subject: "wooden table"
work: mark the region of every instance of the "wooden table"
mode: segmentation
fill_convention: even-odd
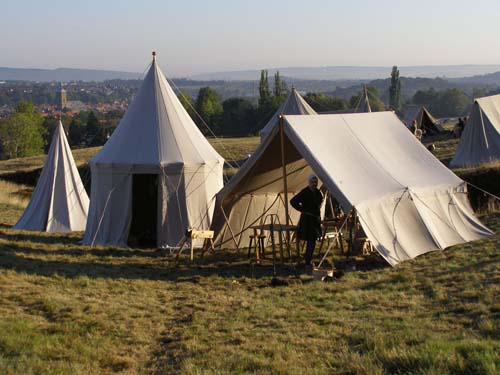
[[[284,260],[283,245],[283,233],[296,232],[298,227],[294,225],[278,224],[265,224],[249,227],[253,229],[255,238],[258,238],[258,231],[270,231],[272,249],[273,251],[273,256],[275,259],[276,250],[276,246],[275,242],[274,233],[275,232],[279,233],[280,239],[279,246],[280,244],[280,257],[282,262]],[[289,258],[291,258],[291,254],[290,243],[287,242],[287,249]],[[299,256],[299,242],[296,235],[296,247],[297,253]]]

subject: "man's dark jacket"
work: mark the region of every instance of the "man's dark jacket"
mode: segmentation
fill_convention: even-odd
[[[318,239],[321,235],[321,227],[320,210],[323,198],[323,196],[319,189],[311,189],[310,187],[306,187],[290,200],[291,206],[302,213],[298,224],[298,238],[305,241]]]

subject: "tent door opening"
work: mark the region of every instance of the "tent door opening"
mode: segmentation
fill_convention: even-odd
[[[153,247],[157,247],[157,229],[158,207],[158,175],[154,174],[133,174],[132,193],[132,219],[128,239],[128,246]]]

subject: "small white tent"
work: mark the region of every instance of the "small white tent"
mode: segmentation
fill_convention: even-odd
[[[42,171],[30,201],[22,216],[13,228],[17,229],[56,232],[84,231],[86,223],[89,200],[73,158],[61,121],[59,121],[54,132],[48,154]]]
[[[363,86],[363,90],[358,103],[357,104],[354,110],[354,113],[365,113],[372,112],[369,100],[368,91],[366,86]]]
[[[498,160],[500,160],[500,95],[491,96],[475,99],[469,118],[463,132],[455,154],[450,164],[452,166],[471,166]]]
[[[284,144],[289,198],[307,185],[307,176],[312,172],[317,174],[322,185],[331,192],[346,212],[355,207],[364,230],[379,253],[392,265],[430,251],[488,236],[492,233],[477,220],[468,202],[465,183],[442,164],[420,143],[407,130],[394,113],[390,112],[356,114],[304,116],[285,116],[284,127]],[[229,248],[246,245],[251,226],[261,224],[268,214],[277,214],[281,223],[285,223],[281,159],[274,156],[281,148],[278,127],[275,127],[240,170],[218,195],[212,228],[216,231],[216,244]],[[291,222],[297,223],[297,212],[291,208]]]
[[[308,115],[317,114],[314,110],[302,97],[297,91],[293,86],[291,91],[279,108],[260,132],[261,142],[271,130],[277,125],[278,117],[280,114],[293,115]]]
[[[148,239],[152,245],[177,247],[187,228],[208,229],[212,218],[215,194],[223,187],[223,159],[212,147],[189,116],[176,96],[159,67],[154,53],[153,61],[135,98],[114,133],[101,150],[90,162],[92,177],[90,212],[83,242],[87,244],[109,244],[126,246],[131,232],[140,231],[148,232]]]

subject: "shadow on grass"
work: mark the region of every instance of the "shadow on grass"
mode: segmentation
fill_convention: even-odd
[[[177,263],[174,255],[169,254],[166,250],[140,249],[98,248],[94,249],[68,248],[53,250],[46,250],[27,247],[14,243],[10,243],[3,246],[0,250],[0,269],[9,269],[28,274],[33,274],[43,276],[52,276],[57,275],[72,278],[83,276],[94,278],[161,280],[177,282],[185,282],[200,283],[203,278],[214,276],[231,279],[235,279],[244,277],[257,279],[273,277],[273,267],[269,261],[262,265],[251,264],[244,254],[225,251],[219,251],[215,254],[206,255],[202,260],[197,253],[195,262],[190,262],[185,253]],[[277,276],[291,278],[299,276],[300,272],[293,265],[277,265],[276,270]],[[62,257],[62,260],[54,260],[54,257]]]

